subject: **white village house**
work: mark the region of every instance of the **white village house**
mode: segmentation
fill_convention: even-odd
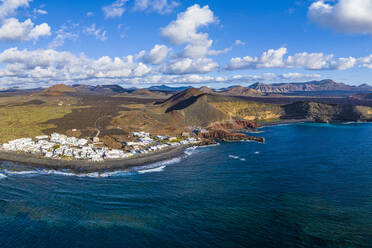
[[[195,144],[199,142],[199,140],[195,138],[190,138],[177,142],[158,143],[167,140],[171,141],[178,140],[173,137],[171,139],[167,136],[156,136],[156,141],[149,133],[143,132],[132,132],[133,137],[137,138],[137,142],[126,142],[125,144],[134,148],[129,152],[116,149],[110,149],[106,147],[95,147],[96,143],[90,143],[88,139],[81,139],[74,137],[69,137],[62,134],[54,133],[49,136],[45,135],[36,136],[34,140],[31,138],[22,138],[10,141],[1,145],[1,149],[5,151],[16,152],[21,152],[41,155],[47,158],[58,159],[69,159],[86,160],[96,162],[107,160],[128,158],[133,157],[137,154],[145,154],[162,150],[171,147],[182,145]]]

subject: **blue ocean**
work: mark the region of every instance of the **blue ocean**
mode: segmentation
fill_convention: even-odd
[[[314,124],[306,123],[263,128],[258,135],[266,137],[266,144],[250,142],[226,143],[215,146],[190,149],[181,157],[140,168],[112,173],[77,175],[67,172],[34,170],[4,161],[0,173],[0,247],[20,248],[25,247],[90,247],[284,247],[372,247],[372,124]]]

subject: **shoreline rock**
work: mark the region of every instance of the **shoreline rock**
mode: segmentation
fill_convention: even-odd
[[[236,141],[243,141],[241,140],[248,141],[255,141],[260,143],[264,143],[265,142],[265,138],[256,136],[249,136],[245,134],[241,133],[232,133],[225,130],[209,130],[209,132],[199,134],[199,137],[203,138],[203,139],[216,141],[216,140],[225,142]]]

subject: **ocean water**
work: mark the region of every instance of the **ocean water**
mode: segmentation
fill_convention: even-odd
[[[0,247],[90,247],[284,247],[372,247],[372,124],[331,125],[327,124],[295,124],[263,128],[265,132],[258,134],[267,137],[266,145],[250,142],[227,143],[205,148],[189,149],[183,157],[145,167],[115,173],[76,175],[65,172],[27,169],[20,165],[4,162],[0,171]]]

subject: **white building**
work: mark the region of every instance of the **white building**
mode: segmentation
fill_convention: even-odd
[[[47,135],[42,135],[34,137],[38,140],[45,140],[49,138],[49,136]]]

